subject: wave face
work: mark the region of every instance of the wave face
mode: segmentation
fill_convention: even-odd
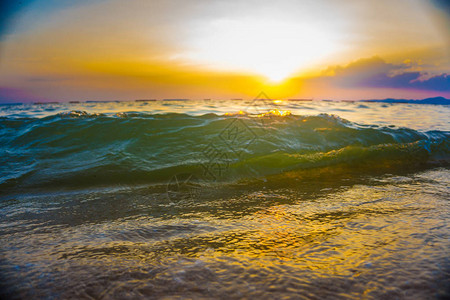
[[[157,114],[135,113],[120,113],[113,116],[87,113],[83,111],[74,111],[40,118],[12,118],[4,117],[0,119],[0,187],[2,191],[36,187],[72,188],[122,183],[133,184],[159,184],[168,182],[177,174],[194,174],[196,179],[211,182],[229,182],[326,167],[345,166],[353,168],[371,169],[386,166],[416,166],[428,164],[443,166],[448,164],[450,156],[449,132],[435,130],[422,132],[407,128],[385,127],[374,125],[359,125],[333,115],[322,114],[314,116],[268,114],[264,116],[206,114],[199,116],[175,113]]]

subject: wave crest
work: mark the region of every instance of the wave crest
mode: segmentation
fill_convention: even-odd
[[[386,165],[422,165],[428,163],[447,166],[450,159],[449,132],[441,131],[420,132],[412,129],[360,125],[333,115],[302,116],[273,112],[259,118],[243,113],[232,115],[214,115],[192,116],[185,114],[159,114],[125,113],[109,116],[78,111],[37,119],[0,119],[0,138],[2,155],[0,164],[1,186],[7,189],[30,186],[67,186],[109,184],[120,182],[135,183],[156,183],[167,182],[176,173],[192,173],[212,181],[231,181],[283,173],[295,170],[304,170],[342,165],[371,168]]]

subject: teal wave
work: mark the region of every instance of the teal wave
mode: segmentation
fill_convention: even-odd
[[[246,115],[232,116],[209,114],[198,116],[183,114],[163,114],[121,113],[114,116],[73,111],[43,118],[0,118],[0,189],[4,191],[33,187],[45,187],[66,188],[124,183],[131,184],[155,184],[167,182],[177,174],[193,174],[204,181],[227,182],[251,178],[256,178],[293,171],[337,166],[377,168],[386,165],[402,165],[407,166],[428,164],[447,166],[450,158],[449,131],[432,131],[422,132],[407,128],[383,127],[356,124],[332,115],[303,116],[293,115],[281,117],[273,115],[259,117]]]

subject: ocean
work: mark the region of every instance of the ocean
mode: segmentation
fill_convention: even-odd
[[[175,100],[90,102],[0,105],[0,299],[108,299],[113,298],[186,299],[446,299],[450,297],[449,275],[450,224],[450,106],[364,102],[253,100]]]

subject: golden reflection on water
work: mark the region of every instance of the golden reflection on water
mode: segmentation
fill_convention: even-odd
[[[258,114],[255,116],[259,118],[276,116],[278,117],[282,117],[291,115],[291,112],[287,110],[283,111],[284,110],[272,109],[268,111],[263,113]],[[244,111],[240,110],[238,112],[234,113],[227,112],[223,114],[225,115],[223,116],[233,116],[248,115],[248,113]]]
[[[273,109],[269,111],[264,113],[258,114],[257,117],[268,117],[273,116],[282,117],[291,115],[291,112],[287,110],[283,111],[284,110]]]
[[[223,115],[225,116],[234,116],[243,115],[247,115],[247,113],[241,110],[240,110],[236,113],[228,113],[228,112]]]
[[[216,296],[251,297],[267,295],[301,295],[307,298],[398,298],[425,297],[431,293],[430,283],[441,279],[432,277],[443,272],[441,261],[449,244],[445,237],[448,230],[448,209],[440,187],[436,188],[432,178],[443,178],[432,174],[424,179],[408,177],[370,179],[364,184],[350,181],[348,186],[320,184],[320,175],[311,191],[293,193],[275,182],[281,189],[262,188],[255,192],[229,197],[178,203],[167,211],[173,214],[158,218],[143,215],[138,218],[125,218],[99,222],[86,222],[78,226],[62,227],[57,230],[39,230],[34,234],[15,234],[6,242],[10,245],[26,245],[30,247],[6,253],[9,260],[19,262],[24,259],[37,265],[46,265],[49,273],[42,273],[49,280],[66,280],[55,289],[64,286],[61,295],[69,297],[118,297],[127,291],[133,295],[177,295],[187,297]],[[292,173],[291,178],[283,179],[291,188],[296,182]],[[158,208],[149,203],[148,209],[155,211],[164,207]]]
[[[210,232],[196,227],[192,233],[182,237],[178,235],[171,239],[161,241],[136,243],[126,242],[116,242],[95,246],[107,252],[87,248],[88,256],[97,259],[113,256],[135,260],[160,260],[175,255],[199,258],[206,260],[225,255],[230,255],[247,259],[276,258],[275,264],[281,263],[316,271],[324,276],[336,274],[350,276],[362,271],[356,269],[388,262],[383,260],[400,255],[413,256],[415,248],[420,246],[424,241],[415,237],[426,232],[426,228],[421,226],[415,215],[415,211],[426,205],[423,196],[415,196],[410,192],[406,197],[400,193],[396,196],[394,187],[382,188],[358,186],[318,201],[302,202],[300,198],[297,204],[262,207],[255,212],[236,220],[234,224],[223,220],[212,219],[207,215],[197,215],[200,224],[207,222],[219,228],[226,224],[221,230]],[[112,223],[111,228],[101,229],[107,231],[118,231]],[[78,251],[76,257],[84,256],[82,251]],[[227,230],[230,226],[235,228]]]

